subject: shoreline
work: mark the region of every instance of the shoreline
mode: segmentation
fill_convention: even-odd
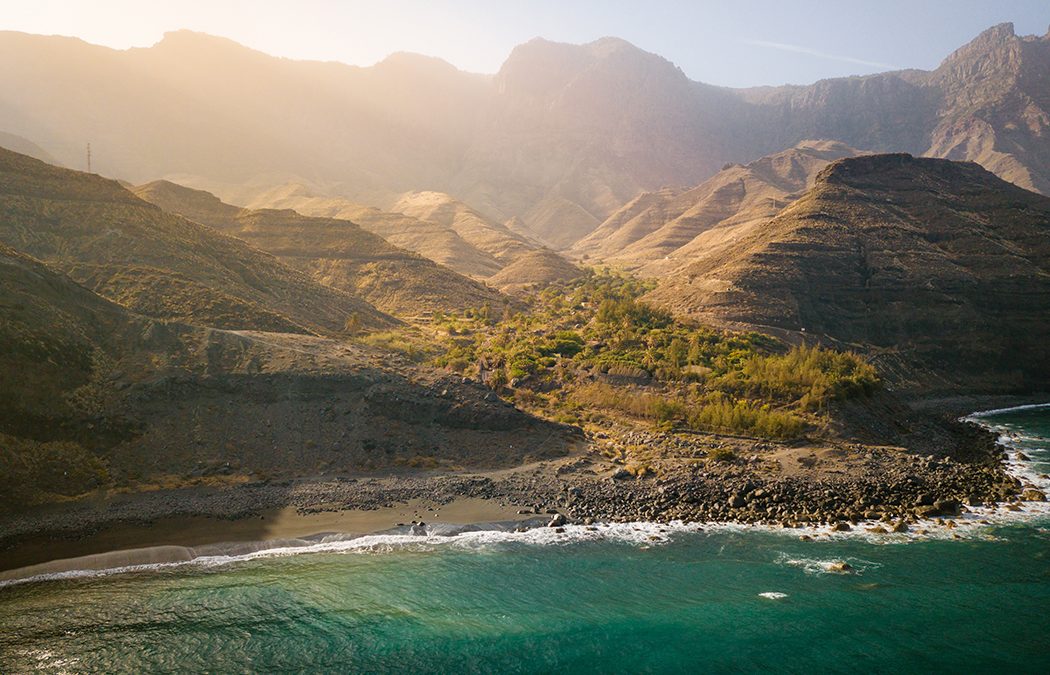
[[[292,480],[274,484],[249,484],[225,488],[194,488],[123,495],[98,503],[85,502],[50,508],[39,514],[9,518],[0,539],[0,581],[39,565],[77,562],[88,565],[93,557],[168,547],[177,550],[170,555],[185,557],[192,548],[251,546],[291,540],[310,541],[325,532],[353,538],[380,533],[391,533],[421,520],[433,525],[477,528],[478,524],[522,523],[541,528],[557,511],[578,525],[629,523],[636,525],[677,523],[689,527],[715,528],[740,526],[782,530],[806,537],[849,533],[912,534],[989,518],[1002,511],[1015,514],[1026,505],[940,504],[922,506],[929,514],[918,518],[909,507],[889,505],[880,511],[831,513],[799,511],[802,517],[793,519],[736,502],[740,492],[721,490],[722,505],[708,495],[681,494],[687,487],[679,477],[623,480],[597,472],[588,457],[573,457],[559,462],[545,462],[499,471],[452,474]],[[937,472],[959,471],[955,462],[917,458],[916,469]],[[958,419],[979,424],[973,417],[1031,406],[1050,405],[1044,401],[971,412]],[[1008,456],[999,468],[1011,474],[1017,493],[1031,476],[1016,470]],[[738,487],[741,474],[731,470],[711,478]],[[744,496],[745,503],[770,486],[757,487]],[[694,482],[711,483],[706,471],[691,477]],[[819,481],[809,481],[810,491],[823,487]],[[793,505],[800,507],[808,495],[802,493]],[[709,513],[731,517],[704,518]],[[861,484],[860,488],[875,488],[877,484]]]

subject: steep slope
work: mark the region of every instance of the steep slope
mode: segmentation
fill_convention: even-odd
[[[292,209],[305,215],[349,220],[382,237],[393,244],[420,254],[467,276],[482,278],[490,276],[501,268],[494,257],[469,243],[449,227],[403,214],[386,211],[352,202],[346,198],[315,195],[303,185],[291,184],[275,188],[253,196],[245,205],[250,208]]]
[[[493,289],[419,255],[392,245],[380,237],[346,220],[305,216],[290,210],[244,210],[225,204],[209,193],[184,187],[165,181],[156,181],[134,189],[138,196],[165,209],[243,239],[254,247],[273,254],[283,262],[304,272],[325,285],[361,296],[381,309],[396,314],[415,316],[425,312],[457,310],[504,303],[508,300]]]
[[[511,230],[502,224],[494,222],[463,202],[443,193],[428,191],[404,194],[391,208],[391,210],[425,221],[433,222],[451,229],[468,243],[493,257],[502,267],[541,247]]]
[[[514,261],[488,280],[490,284],[508,293],[520,293],[552,284],[566,282],[580,277],[584,272],[548,248],[529,253]]]
[[[838,160],[821,171],[813,188],[764,226],[727,249],[703,255],[654,290],[650,299],[679,313],[705,320],[793,332],[875,351],[900,386],[924,389],[959,386],[988,391],[1044,387],[1050,372],[1050,274],[1050,199],[1007,183],[977,165],[896,154]]]
[[[0,148],[0,241],[41,259],[105,297],[144,315],[218,327],[300,332],[339,332],[351,316],[363,327],[392,326],[392,319],[357,297],[324,286],[241,241],[166,212],[139,199],[116,182],[93,175],[58,168]]]
[[[612,214],[591,233],[574,244],[570,250],[571,254],[584,258],[594,257],[600,259],[613,255],[658,229],[688,208],[688,201],[680,206],[676,201],[686,189],[666,187],[659,190],[643,192],[639,194]]]
[[[191,483],[203,476],[302,475],[324,470],[355,471],[409,465],[422,460],[433,465],[502,466],[560,454],[569,440],[558,426],[542,422],[488,397],[489,389],[400,360],[396,355],[347,343],[303,335],[224,331],[144,318],[100,297],[34,259],[0,244],[0,382],[0,512],[59,495],[77,495],[103,485],[170,484]]]
[[[928,155],[953,159],[975,161],[1001,177],[1023,187],[1050,195],[1050,33],[1040,39],[1016,37],[1012,24],[1002,24],[982,33],[977,39],[953,53],[928,79],[942,93],[943,101],[936,126],[931,133]]]
[[[520,233],[537,239],[549,247],[560,250],[567,248],[575,242],[595,229],[602,222],[577,203],[561,197],[548,197],[531,207],[520,219],[523,224]]]
[[[831,161],[861,153],[845,144],[830,141],[804,141],[793,148],[743,165],[731,165],[698,186],[684,191],[669,189],[653,193],[644,193],[626,205],[590,236],[577,243],[572,251],[624,267],[641,268],[643,274],[656,275],[690,260],[694,254],[732,243],[772,216],[809,186],[819,171]]]
[[[730,90],[692,82],[673,63],[616,38],[605,38],[581,46],[536,39],[515,48],[494,79],[491,107],[449,191],[486,212],[500,216],[521,215],[542,239],[553,233],[543,217],[532,222],[524,215],[537,208],[537,215],[556,206],[562,212],[590,213],[596,225],[639,191],[669,184],[692,184],[715,172],[725,159],[736,120],[747,106]],[[578,219],[573,232],[549,243],[562,246],[587,233]]]
[[[109,357],[117,356],[112,345],[120,342],[119,335],[127,329],[127,311],[45,267],[42,263],[0,243],[0,287],[4,290],[0,307],[0,383],[0,433],[18,434],[55,431],[55,421],[74,415],[77,405],[71,393],[89,383],[98,360],[97,351]]]
[[[1050,35],[1017,37],[1012,23],[1005,23],[990,28],[952,54],[933,72],[912,70],[861,77],[827,80],[805,87],[780,87],[741,91],[742,96],[756,105],[747,124],[770,142],[784,146],[798,138],[827,138],[839,140],[852,146],[879,151],[895,150],[951,159],[976,161],[1005,179],[1026,188],[1050,194],[1050,135],[1050,97],[1046,83],[1050,73]]]

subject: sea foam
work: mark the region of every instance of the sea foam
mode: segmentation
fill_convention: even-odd
[[[782,527],[777,525],[726,523],[641,522],[568,525],[561,528],[546,528],[540,520],[526,521],[527,529],[518,521],[468,525],[427,525],[425,534],[414,534],[409,526],[367,535],[331,533],[298,539],[209,545],[195,548],[179,547],[157,547],[68,559],[0,573],[0,588],[17,584],[161,570],[190,566],[209,568],[266,558],[317,553],[383,554],[404,551],[430,551],[445,547],[480,550],[509,543],[549,546],[567,545],[590,541],[611,541],[645,548],[670,542],[676,534],[761,532],[796,537],[803,535],[819,540],[861,539],[874,544],[900,544],[931,539],[996,538],[988,526],[1016,524],[1050,516],[1050,502],[1026,502],[1021,511],[1011,511],[1003,505],[968,508],[968,512],[947,521],[926,521],[903,533],[870,532],[883,522],[861,522],[846,532],[833,531],[830,526]],[[1019,436],[1004,425],[997,425],[984,418],[1017,410],[1050,408],[1050,404],[1035,404],[973,413],[960,419],[1000,432],[999,443],[1012,449],[1004,461],[1006,469],[1018,479],[1048,493],[1050,480],[1042,478],[1033,461],[1017,459],[1016,450],[1029,454],[1043,449],[1018,445]],[[777,563],[800,567],[809,574],[834,573],[835,560],[784,557]],[[845,559],[855,571],[861,572],[875,564],[861,560]],[[1025,441],[1036,442],[1048,440],[1024,435]]]

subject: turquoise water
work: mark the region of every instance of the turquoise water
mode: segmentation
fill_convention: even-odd
[[[226,560],[100,576],[38,581],[0,588],[0,672],[286,671],[300,669],[343,672],[637,671],[942,672],[1050,672],[1050,520],[1037,518],[967,530],[962,539],[929,539],[845,537],[809,542],[791,535],[726,528],[697,531],[642,525],[516,535],[492,533],[420,541],[405,537],[374,537],[335,551]],[[1034,460],[1047,461],[1050,414],[1045,410],[1011,412],[986,420],[1021,435]],[[854,571],[844,574],[829,570],[834,562],[846,561]]]

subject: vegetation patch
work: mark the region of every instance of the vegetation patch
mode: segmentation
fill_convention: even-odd
[[[486,306],[459,314],[437,314],[432,325],[438,352],[431,360],[437,365],[480,380],[529,411],[560,421],[633,420],[668,427],[778,439],[796,439],[821,426],[830,401],[870,395],[880,385],[875,369],[857,354],[804,345],[790,348],[772,337],[754,332],[728,332],[682,322],[641,300],[652,284],[621,273],[590,270],[584,277],[540,291],[527,312],[495,312]]]

